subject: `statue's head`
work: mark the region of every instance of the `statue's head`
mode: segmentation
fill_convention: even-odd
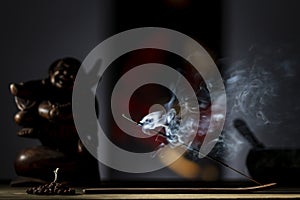
[[[58,88],[63,88],[68,89],[73,87],[76,76],[77,73],[81,65],[81,62],[74,58],[68,57],[66,58],[60,59],[56,61],[50,66],[49,71],[50,80],[53,85]]]

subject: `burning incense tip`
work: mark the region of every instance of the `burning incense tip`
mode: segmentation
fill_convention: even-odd
[[[142,125],[134,121],[130,118],[128,117],[124,114],[122,114],[122,117],[133,123],[137,125]]]

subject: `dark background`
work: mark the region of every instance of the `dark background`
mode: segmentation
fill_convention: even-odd
[[[266,116],[277,116],[269,119],[270,123],[266,125],[264,120],[254,115],[262,105],[256,105],[250,113],[243,113],[242,109],[229,113],[226,128],[226,132],[232,135],[228,143],[233,142],[240,149],[229,150],[234,153],[229,162],[237,168],[246,173],[245,160],[248,150],[252,147],[231,127],[232,121],[235,117],[244,118],[260,140],[270,146],[285,146],[300,147],[298,122],[299,82],[297,78],[299,74],[299,41],[300,25],[299,0],[257,0],[195,1],[189,0],[185,1],[175,0],[153,1],[112,1],[104,0],[100,1],[42,0],[13,1],[5,0],[0,3],[0,16],[1,32],[0,32],[2,68],[0,89],[1,93],[0,111],[1,115],[0,166],[0,179],[10,179],[14,177],[13,161],[18,151],[26,147],[37,145],[38,141],[20,138],[15,135],[19,127],[13,123],[13,115],[17,110],[12,97],[9,93],[9,83],[42,78],[46,76],[48,67],[55,59],[66,56],[74,56],[81,60],[100,42],[111,35],[127,29],[146,26],[157,26],[175,29],[194,38],[203,45],[215,60],[225,78],[231,78],[230,72],[240,70],[245,72],[240,74],[244,80],[249,74],[254,58],[264,57],[254,71],[259,74],[261,67],[272,74],[265,75],[271,79],[263,79],[262,89],[266,81],[271,87],[278,88],[275,92],[277,96],[271,98],[267,96],[265,100],[270,103],[262,107]],[[239,95],[239,89],[229,84],[229,108],[233,107],[235,97]],[[231,178],[238,177],[229,172],[226,176]],[[260,97],[263,93],[257,92],[255,96]],[[259,88],[254,91],[264,91]],[[285,73],[290,76],[283,76]]]

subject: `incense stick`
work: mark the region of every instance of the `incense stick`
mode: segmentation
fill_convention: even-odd
[[[215,158],[211,156],[202,154],[199,150],[194,149],[190,147],[186,144],[185,143],[181,143],[181,145],[187,148],[192,151],[196,152],[196,153],[200,154],[208,159],[213,161],[235,172],[246,178],[252,182],[256,183],[258,185],[264,185],[255,180],[250,177],[242,172],[230,166],[222,161]],[[123,117],[129,121],[139,126],[142,126],[143,124],[137,122],[128,117],[124,114],[122,114],[122,118]],[[164,137],[167,137],[162,133],[158,131],[154,130],[152,130],[155,132],[159,134]]]

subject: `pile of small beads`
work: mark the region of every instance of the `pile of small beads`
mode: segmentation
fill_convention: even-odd
[[[75,189],[72,189],[65,184],[53,182],[39,186],[30,188],[25,191],[29,194],[44,195],[74,195],[75,193]]]

